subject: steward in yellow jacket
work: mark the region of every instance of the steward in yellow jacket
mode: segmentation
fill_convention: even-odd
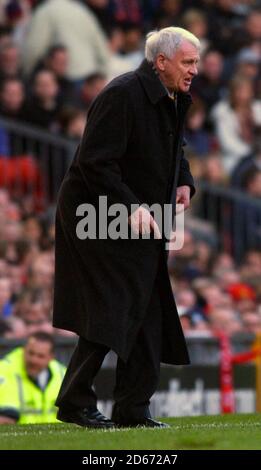
[[[65,371],[65,367],[59,362],[53,358],[53,353],[54,345],[52,336],[43,332],[38,332],[29,337],[25,346],[17,348],[3,358],[0,362],[0,424],[17,423],[21,424],[38,423],[47,423],[58,422],[56,419],[56,413],[57,409],[54,405]]]

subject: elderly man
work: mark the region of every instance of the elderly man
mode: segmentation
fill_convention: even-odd
[[[199,56],[199,40],[188,31],[173,27],[149,34],[146,41],[145,60],[137,70],[118,77],[108,84],[91,106],[84,135],[71,167],[63,182],[58,201],[56,224],[56,263],[54,309],[54,326],[77,332],[79,341],[70,363],[56,403],[59,408],[58,419],[89,427],[133,426],[164,427],[164,423],[152,419],[149,410],[150,399],[157,387],[161,362],[172,364],[187,364],[189,359],[172,292],[167,269],[167,258],[164,241],[157,222],[147,207],[156,204],[162,208],[173,200],[187,208],[194,191],[193,179],[182,149],[185,116],[191,101],[189,91],[192,79],[196,75]],[[97,409],[97,398],[91,386],[107,352],[111,349],[118,355],[114,396],[115,402],[111,420],[103,416]],[[130,230],[127,237],[105,237],[106,215],[98,202],[105,197],[111,209],[115,203],[124,205]],[[95,208],[101,222],[97,237],[87,237],[78,229],[79,215],[84,215],[82,209],[87,202]],[[97,222],[91,228],[95,233]]]

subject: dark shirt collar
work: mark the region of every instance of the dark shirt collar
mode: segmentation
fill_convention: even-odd
[[[48,368],[43,370],[38,376],[34,377],[28,375],[28,377],[37,387],[43,391],[44,391],[50,381],[52,375],[50,370],[48,366]],[[45,374],[44,376],[42,375]]]

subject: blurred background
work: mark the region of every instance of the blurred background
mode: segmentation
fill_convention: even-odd
[[[185,151],[197,184],[197,192],[185,219],[185,242],[182,250],[170,252],[169,269],[177,307],[190,350],[192,367],[163,367],[160,388],[153,400],[153,415],[215,414],[224,411],[222,404],[222,339],[227,338],[226,350],[233,363],[233,355],[252,350],[261,334],[261,61],[261,1],[238,0],[0,0],[0,356],[23,343],[28,336],[39,330],[55,335],[57,357],[66,364],[76,339],[72,333],[54,329],[51,324],[54,265],[54,217],[57,192],[83,132],[89,106],[108,81],[118,75],[136,69],[143,59],[144,41],[148,31],[174,25],[188,29],[201,40],[202,60],[191,90],[193,101],[187,119]],[[232,411],[251,412],[258,408],[256,390],[259,385],[258,358],[253,361],[235,365],[232,379],[235,389],[235,405]],[[111,407],[111,367],[116,359],[111,353],[106,359],[97,386],[101,394],[101,407],[106,411]]]

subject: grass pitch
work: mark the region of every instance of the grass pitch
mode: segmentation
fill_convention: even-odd
[[[257,414],[240,415],[210,416],[175,418],[168,418],[161,420],[170,424],[172,428],[162,429],[152,429],[144,428],[136,429],[94,430],[85,429],[75,425],[56,424],[44,425],[0,425],[0,450],[47,450],[51,449],[60,450],[152,450],[208,450],[236,449],[247,450],[261,449],[261,415]]]

